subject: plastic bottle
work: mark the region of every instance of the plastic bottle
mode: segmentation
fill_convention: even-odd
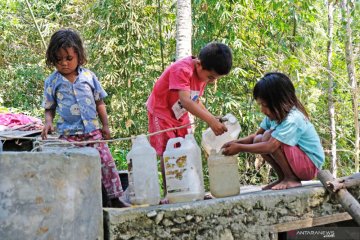
[[[167,190],[167,194],[166,195],[170,203],[185,202],[203,199],[204,195],[204,189],[202,183],[199,166],[201,166],[201,158],[192,140],[179,137],[175,138],[169,139],[165,151],[163,155],[164,161]]]
[[[1,140],[0,141],[0,152],[4,151],[3,150],[3,144]]]
[[[225,156],[221,153],[217,153],[214,149],[210,153],[208,160],[208,166],[209,176],[210,190],[211,194],[215,197],[225,197],[237,195],[240,193],[240,187],[238,167],[237,160],[237,155],[231,156]]]
[[[234,116],[230,113],[228,113],[222,118],[227,120],[224,123],[228,130],[228,131],[218,136],[215,135],[211,128],[206,129],[203,133],[202,135],[202,139],[201,144],[208,155],[209,154],[213,148],[216,152],[220,152],[221,147],[226,143],[233,140],[237,139],[241,130],[241,129],[240,125],[235,116]]]
[[[158,179],[157,160],[156,156],[156,152],[154,148],[152,148],[145,135],[137,136],[133,142],[132,148],[126,157],[128,165],[128,179],[129,183],[128,183],[130,203],[138,205],[144,204],[155,205],[159,204],[160,198],[160,189]]]

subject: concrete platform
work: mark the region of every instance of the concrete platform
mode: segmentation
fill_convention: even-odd
[[[260,186],[243,187],[239,196],[186,203],[171,204],[158,206],[121,209],[104,209],[105,233],[105,239],[181,239],[214,240],[237,239],[256,240],[278,239],[277,233],[302,228],[322,225],[334,222],[350,220],[351,216],[343,210],[340,204],[333,200],[318,181],[304,182],[303,187],[284,190],[270,190],[262,191]],[[350,190],[358,200],[360,197],[360,188]]]

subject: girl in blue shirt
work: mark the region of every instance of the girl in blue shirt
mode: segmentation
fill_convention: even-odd
[[[318,135],[314,127],[310,121],[307,113],[304,107],[297,98],[295,93],[295,89],[289,78],[284,74],[276,72],[268,73],[257,82],[253,90],[253,96],[260,107],[262,113],[266,115],[256,133],[240,139],[227,143],[223,147],[223,155],[233,155],[242,152],[247,152],[261,154],[265,161],[270,164],[278,176],[278,180],[266,185],[263,189],[269,189],[278,190],[301,186],[301,181],[313,179],[323,164],[325,158],[322,146]]]
[[[45,80],[44,95],[43,105],[45,109],[45,125],[41,134],[43,139],[47,139],[47,133],[53,131],[53,120],[57,111],[59,115],[59,119],[57,123],[57,130],[60,135],[60,138],[69,141],[88,141],[95,140],[110,139],[110,134],[106,106],[103,100],[107,95],[94,73],[87,69],[80,66],[86,63],[86,57],[81,38],[74,30],[68,29],[61,29],[52,35],[46,54],[46,62],[48,66],[55,66],[56,70]],[[131,206],[120,198],[124,194],[116,166],[108,147],[104,142],[100,142],[87,145],[95,148],[99,151],[101,160],[102,182],[112,207],[124,207]],[[98,119],[100,119],[101,127]]]

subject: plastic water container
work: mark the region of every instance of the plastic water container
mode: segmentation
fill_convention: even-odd
[[[237,139],[241,130],[240,124],[239,123],[235,116],[233,116],[230,112],[223,117],[227,120],[224,123],[228,130],[228,131],[218,136],[215,135],[211,128],[206,129],[202,134],[202,139],[201,144],[208,155],[209,154],[213,148],[216,152],[220,152],[221,147],[226,143]]]
[[[193,134],[187,134],[185,137],[186,140],[190,140],[193,144],[197,154],[196,159],[201,159],[194,162],[197,164],[196,168],[198,176],[200,179],[201,183],[200,190],[203,191],[202,194],[205,195],[204,180],[203,173],[202,158],[201,153],[201,149],[197,143],[195,138]]]
[[[200,172],[203,169],[198,169],[202,166],[201,159],[193,141],[190,136],[186,139],[181,137],[169,139],[164,153],[163,154],[167,189],[167,193],[166,195],[170,203],[194,201],[203,199],[204,195],[203,181]]]
[[[240,187],[238,167],[237,160],[237,155],[231,156],[226,156],[221,153],[217,153],[214,149],[210,153],[208,160],[208,166],[209,176],[210,190],[211,194],[215,197],[225,197],[237,195],[240,193]]]
[[[159,204],[160,198],[160,189],[158,180],[158,176],[157,161],[156,152],[154,148],[152,148],[145,135],[137,136],[133,142],[132,148],[126,157],[128,166],[128,187],[130,202],[136,205],[140,205],[144,204],[155,205]]]

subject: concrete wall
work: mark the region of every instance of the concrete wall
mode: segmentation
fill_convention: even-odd
[[[74,239],[103,239],[103,225],[101,191],[100,161],[98,152],[92,148],[75,148],[71,149],[57,148],[43,152],[0,152],[0,239],[24,240],[35,239],[65,240]]]
[[[100,177],[100,161],[97,150],[90,148],[54,148],[41,152],[32,153],[26,152],[1,152],[0,157],[0,240],[6,239],[19,240],[40,239],[55,240],[102,239],[105,233],[105,239],[126,239],[141,240],[163,239],[230,240],[235,239],[258,240],[277,239],[277,232],[301,228],[349,219],[348,215],[343,209],[324,189],[321,184],[317,183],[299,188],[277,191],[273,190],[249,192],[242,190],[239,196],[202,201],[146,207],[134,207],[123,209],[108,208],[102,209]],[[360,188],[355,188],[350,191],[359,201],[360,197]]]
[[[318,219],[318,224],[322,224],[326,221],[338,221],[325,216],[345,216],[345,220],[349,219],[348,213],[338,214],[344,211],[339,203],[330,198],[319,182],[315,184],[299,188],[277,191],[270,190],[245,193],[241,192],[239,196],[187,203],[171,204],[167,205],[126,209],[104,209],[105,233],[106,239],[166,239],[227,240],[238,239],[255,240],[277,239],[279,229],[298,229],[314,224],[313,219]],[[353,192],[355,197],[360,198],[360,189]],[[283,223],[294,223],[288,227],[281,225]]]

